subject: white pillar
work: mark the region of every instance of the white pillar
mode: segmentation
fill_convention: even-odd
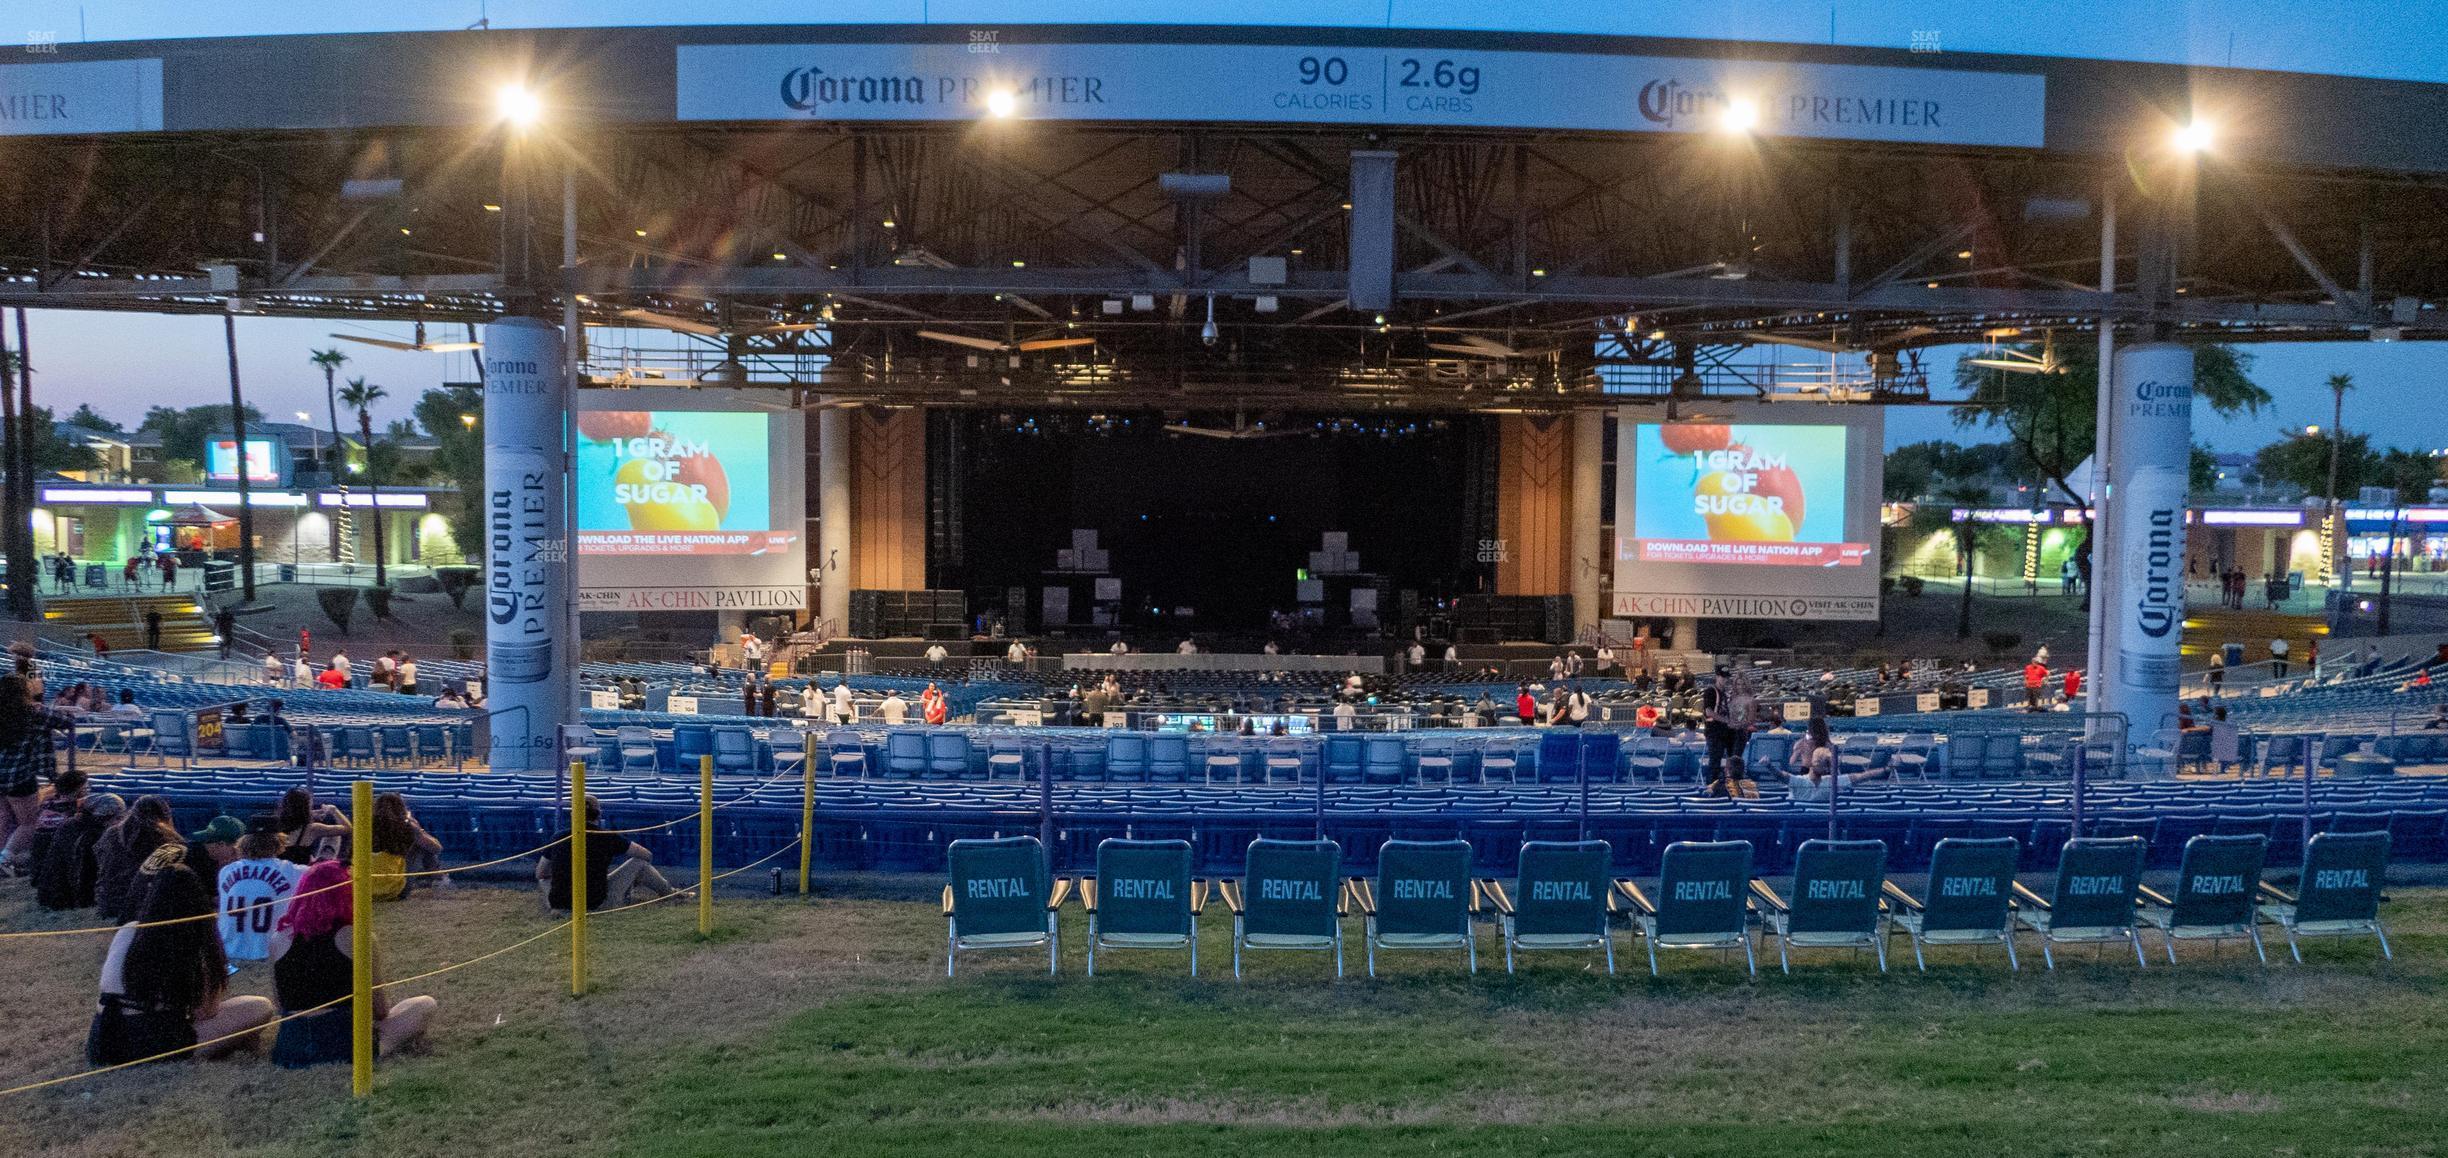
[[[820,585],[818,619],[831,622],[833,635],[846,635],[850,584],[851,524],[847,415],[839,409],[824,409],[818,414],[819,540],[812,567],[818,571]]]
[[[1601,488],[1605,410],[1585,409],[1573,413],[1572,440],[1570,549],[1572,564],[1570,587],[1575,630],[1597,624],[1605,613],[1599,570],[1609,557],[1609,546],[1601,541]]]
[[[2104,519],[2112,459],[2108,437],[2116,395],[2113,380],[2115,340],[2113,320],[2103,315],[2098,322],[2095,433],[2087,503],[2090,519],[2085,531],[2092,567],[2089,590],[2085,594],[2087,606],[2087,642],[2084,679],[2085,711],[2104,712],[2104,684],[2113,677],[2114,657],[2106,645],[2109,633],[2106,627],[2110,609],[2100,593],[2115,590],[2117,555],[2108,537],[2113,525]],[[2116,291],[2117,187],[2113,181],[2103,186],[2100,273],[2100,293],[2112,296]]]
[[[2185,523],[2193,389],[2193,352],[2175,343],[2148,343],[2119,349],[2114,362],[2114,397],[2108,434],[2112,465],[2107,512],[2119,556],[2112,587],[2101,590],[2107,605],[2102,652],[2114,654],[2099,710],[2125,713],[2134,740],[2147,740],[2173,725],[2180,677],[2179,652],[2184,614]]]
[[[563,452],[563,425],[572,401],[559,329],[537,318],[505,317],[487,325],[485,336],[485,520],[487,655],[486,693],[492,722],[488,762],[495,770],[542,770],[556,764],[558,727],[567,721],[573,697],[572,641],[568,636],[572,544],[566,533],[567,462]]]

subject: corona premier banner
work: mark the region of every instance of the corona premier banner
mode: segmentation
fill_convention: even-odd
[[[2118,557],[2111,590],[2101,592],[2107,609],[2102,654],[2112,655],[2100,710],[2125,713],[2134,736],[2142,738],[2174,723],[2180,680],[2179,648],[2184,612],[2186,509],[2190,455],[2193,355],[2188,346],[2146,343],[2116,351],[2110,416],[2111,480],[2105,506]]]
[[[557,732],[572,703],[574,641],[566,638],[569,554],[565,518],[566,479],[562,468],[567,380],[559,329],[532,318],[504,318],[487,325],[484,338],[485,386],[485,600],[488,709],[492,716],[488,762],[495,770],[551,768],[557,761]]]

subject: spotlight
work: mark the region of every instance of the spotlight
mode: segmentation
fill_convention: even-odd
[[[540,119],[543,110],[539,95],[520,84],[503,84],[497,91],[495,105],[498,118],[516,127],[527,127]]]
[[[1214,347],[1220,341],[1220,331],[1216,323],[1214,313],[1214,296],[1210,294],[1207,300],[1207,313],[1205,322],[1200,335],[1203,344],[1208,347]]]
[[[1746,134],[1752,132],[1758,125],[1760,118],[1759,108],[1755,101],[1746,97],[1736,97],[1728,100],[1719,116],[1720,129],[1731,134]]]
[[[2196,154],[2206,151],[2213,146],[2215,135],[2214,127],[2206,121],[2194,120],[2176,129],[2173,135],[2173,144],[2181,152]]]
[[[996,118],[1008,118],[1014,115],[1017,106],[1016,97],[1008,90],[999,89],[987,94],[986,107],[989,114]]]

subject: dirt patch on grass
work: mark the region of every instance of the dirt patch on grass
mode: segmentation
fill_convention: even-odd
[[[2279,1112],[2284,1107],[2279,1099],[2266,1095],[2236,1092],[2188,1094],[2161,1100],[2155,1103],[2195,1112],[2221,1114],[2265,1114]],[[2146,1100],[2146,1104],[2153,1104],[2153,1100]]]

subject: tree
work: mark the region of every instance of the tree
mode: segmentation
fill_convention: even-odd
[[[2337,447],[2335,482],[2340,495],[2354,492],[2369,481],[2376,483],[2380,458],[2370,450],[2368,435],[2352,434],[2334,438],[2330,431],[2284,438],[2260,448],[2255,454],[2255,469],[2264,481],[2291,486],[2304,495],[2328,496],[2332,465],[2331,447]]]
[[[482,559],[484,527],[481,502],[483,491],[484,471],[481,391],[473,387],[460,386],[426,390],[412,409],[415,420],[437,444],[431,462],[437,476],[456,485],[457,493],[441,511],[464,557],[476,562]]]
[[[1956,380],[1969,397],[1952,411],[1960,428],[1992,424],[2002,428],[2029,468],[2058,489],[2073,505],[2087,507],[2089,497],[2076,492],[2067,479],[2094,452],[2099,375],[2096,348],[2085,342],[2054,350],[2056,373],[2020,373],[1973,365],[1968,358],[1957,363]],[[2221,416],[2256,411],[2271,401],[2269,393],[2248,378],[2252,356],[2231,346],[2211,344],[2194,348],[2194,388],[2196,397]],[[2011,348],[2035,360],[2044,357],[2044,348],[2026,343]]]
[[[80,403],[77,408],[65,421],[67,425],[102,434],[121,435],[125,433],[121,424],[94,411],[90,403]]]
[[[2191,447],[2189,459],[2188,488],[2192,494],[2205,494],[2216,489],[2219,478],[2216,457],[2206,445],[2197,442]]]
[[[340,350],[336,348],[311,352],[309,362],[321,369],[326,380],[327,407],[334,458],[342,457],[344,443],[337,415],[336,373],[350,358]],[[334,475],[345,497],[346,491],[345,471],[333,469],[329,464],[323,464],[326,471]]]
[[[1958,481],[1942,490],[1932,517],[1947,518],[1959,553],[1962,588],[1960,592],[1956,638],[1970,638],[1973,579],[1977,546],[1981,533],[1990,525],[1968,517],[1961,521],[1951,521],[1953,507],[1978,508],[1987,500],[1987,494],[1982,488]]]
[[[375,477],[377,467],[370,409],[372,404],[388,395],[381,386],[368,384],[363,378],[353,378],[338,394],[338,400],[354,409],[358,417],[362,444],[366,449],[366,467],[370,509],[373,515],[374,535],[375,584],[379,588],[387,583],[385,521],[379,501],[379,479]]]
[[[46,472],[63,474],[94,469],[100,465],[99,455],[79,439],[62,436],[49,408],[37,406],[28,411],[27,432],[30,437],[28,452],[31,470],[37,479]]]
[[[166,463],[180,461],[199,464],[206,461],[205,444],[209,435],[232,428],[231,409],[227,404],[207,404],[183,409],[157,406],[148,410],[138,429],[139,434],[150,434],[160,439],[162,460]],[[252,403],[246,403],[245,412],[248,422],[260,422],[264,417]]]

